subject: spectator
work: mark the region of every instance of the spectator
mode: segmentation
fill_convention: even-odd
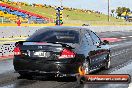
[[[17,25],[20,26],[21,24],[21,22],[19,18],[18,17]]]
[[[31,22],[31,17],[32,16],[28,15],[28,24],[32,23]]]

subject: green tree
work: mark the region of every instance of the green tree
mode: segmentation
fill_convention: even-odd
[[[126,13],[130,12],[130,8],[122,7],[118,7],[116,10],[117,16],[119,16],[120,17],[123,12],[128,12]]]

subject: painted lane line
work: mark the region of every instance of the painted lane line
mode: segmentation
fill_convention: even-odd
[[[114,57],[115,56],[119,56],[121,54],[126,53],[132,50],[131,47],[130,49],[126,49],[118,52],[116,53],[114,53],[110,56]]]
[[[121,37],[119,38],[123,38],[123,39],[128,37]]]
[[[131,38],[132,36],[127,36]]]

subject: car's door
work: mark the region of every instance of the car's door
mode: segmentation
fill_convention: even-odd
[[[89,53],[90,61],[92,65],[92,67],[94,67],[95,68],[100,66],[104,64],[102,64],[106,59],[106,57],[107,53],[105,49],[103,44],[98,36],[93,32],[88,30],[87,32],[88,32],[91,38],[93,43],[91,52]]]
[[[85,34],[86,41],[87,43],[87,48],[88,46],[87,51],[88,51],[87,54],[90,68],[92,70],[94,65],[93,60],[97,59],[94,57],[96,54],[95,49],[92,38],[91,37],[89,33],[89,32],[86,31]]]

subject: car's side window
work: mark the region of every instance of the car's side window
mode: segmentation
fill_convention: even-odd
[[[88,32],[84,34],[86,35],[85,36],[89,45],[93,45],[92,39],[91,38]]]
[[[94,32],[90,31],[89,32],[94,44],[100,44],[101,42],[100,38],[99,38]]]

